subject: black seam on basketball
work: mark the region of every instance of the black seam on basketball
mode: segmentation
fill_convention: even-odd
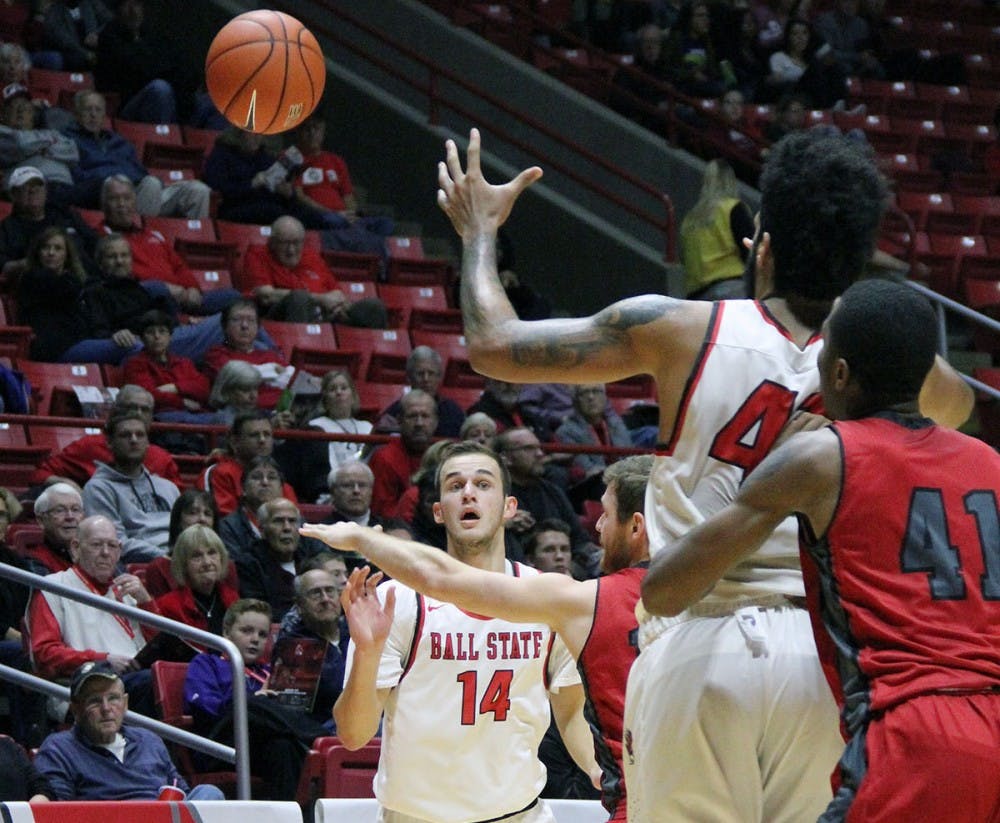
[[[223,114],[229,117],[229,109],[237,98],[252,84],[253,80],[257,75],[269,62],[274,52],[275,44],[273,38],[270,44],[270,49],[265,60],[253,71],[230,99],[227,104],[225,109],[223,109]]]
[[[282,77],[281,91],[278,97],[278,104],[271,119],[261,131],[265,133],[269,131],[284,108],[284,100],[287,87],[289,64],[289,53],[290,51],[287,27],[285,21],[284,16],[276,13],[279,22],[284,36],[285,47],[284,52],[284,70]]]
[[[310,94],[309,107],[310,113],[318,102],[316,90],[316,84],[309,69],[309,66],[303,54],[304,48],[302,42],[303,35],[309,31],[304,28],[299,32],[298,39],[298,55],[303,67],[304,72],[309,82],[310,88]],[[320,59],[323,59],[321,52]],[[324,76],[325,74],[325,64],[324,66]]]

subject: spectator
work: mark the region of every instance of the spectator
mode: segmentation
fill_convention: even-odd
[[[26,651],[26,639],[22,634],[22,622],[30,596],[30,589],[26,584],[0,578],[0,663],[23,672],[31,672],[31,663]],[[11,734],[20,742],[30,746],[37,746],[40,736],[44,735],[45,717],[45,700],[43,695],[5,681],[0,688],[7,702]],[[6,537],[10,524],[21,516],[22,506],[10,490],[0,487],[0,562],[24,571],[47,574],[48,570],[44,568],[39,569],[31,559],[7,546]],[[0,771],[3,766],[3,756],[8,753],[0,747]],[[4,794],[3,777],[0,777],[0,799]],[[8,738],[0,736],[0,745]]]
[[[519,501],[516,515],[506,523],[507,557],[513,560],[520,560],[524,554],[524,542],[537,523],[549,518],[561,519],[571,526],[574,577],[582,579],[596,576],[599,563],[599,549],[592,542],[582,527],[564,490],[544,477],[546,458],[536,435],[527,428],[515,428],[499,434],[494,442],[494,449],[511,474],[511,494]]]
[[[79,153],[76,145],[72,139],[51,128],[35,128],[36,111],[27,88],[20,84],[10,84],[3,88],[0,133],[0,166],[9,173],[17,168],[33,167],[42,174],[49,187],[49,195],[54,203],[64,206],[73,203],[74,193],[73,171],[79,159]]]
[[[6,735],[0,737],[0,802],[23,802],[40,803],[55,799],[54,791],[46,778],[42,776],[21,745]]]
[[[780,48],[790,19],[809,20],[811,0],[756,0],[750,8],[756,19],[758,34],[758,44],[762,54],[768,56]]]
[[[746,99],[762,101],[758,97],[764,79],[768,72],[767,62],[760,51],[756,18],[751,9],[744,4],[718,4],[712,9],[716,17],[712,26],[717,34],[716,45],[720,60],[732,67],[736,88],[741,91]]]
[[[7,179],[7,185],[12,203],[12,212],[0,222],[0,264],[7,279],[14,280],[26,271],[28,264],[25,258],[31,242],[44,229],[54,226],[63,228],[71,239],[85,270],[89,272],[97,270],[92,258],[98,235],[72,210],[49,202],[47,185],[43,175],[34,166],[16,169]]]
[[[45,458],[29,480],[33,486],[67,483],[78,490],[94,475],[97,462],[109,463],[113,458],[104,434],[91,434],[82,436],[68,445],[64,449]],[[119,389],[111,413],[130,411],[140,413],[148,422],[152,422],[154,406],[152,396],[141,387],[127,384]],[[181,483],[179,469],[170,454],[156,445],[151,445],[146,453],[145,466],[152,473],[167,479],[176,485]]]
[[[78,667],[89,661],[104,661],[124,679],[132,697],[132,709],[152,717],[154,709],[150,672],[141,668],[136,656],[146,644],[146,637],[138,622],[39,589],[32,595],[26,616],[33,667],[39,676],[51,679],[69,678]],[[75,564],[67,570],[50,575],[51,579],[69,587],[133,606],[149,597],[139,578],[131,574],[115,574],[122,551],[114,525],[106,516],[92,516],[80,521],[77,538],[71,544]]]
[[[197,180],[182,181],[164,186],[159,179],[149,174],[137,156],[134,146],[119,134],[104,127],[106,116],[106,104],[104,96],[99,92],[91,90],[78,91],[74,98],[75,122],[66,129],[66,133],[76,144],[79,151],[79,160],[74,170],[75,193],[74,198],[76,205],[91,209],[100,207],[101,188],[106,178],[119,173],[129,179],[136,188],[137,210],[142,215],[177,216],[191,219],[208,217],[210,191],[207,185]]]
[[[47,574],[64,571],[72,566],[71,543],[77,536],[78,525],[84,516],[83,503],[79,488],[66,482],[56,482],[46,487],[34,501],[33,510],[35,518],[42,528],[42,544],[31,548],[32,571],[39,574]]]
[[[353,380],[347,371],[338,369],[327,372],[321,380],[320,404],[316,410],[317,415],[308,421],[308,425],[316,427],[326,432],[345,435],[369,435],[372,431],[372,423],[357,417],[360,406],[360,399]],[[329,456],[329,476],[331,476],[342,466],[360,459],[365,444],[360,442],[346,441],[331,441],[328,446]]]
[[[224,613],[239,597],[238,590],[227,581],[230,559],[218,534],[208,526],[196,524],[185,528],[178,537],[171,551],[170,570],[177,585],[175,589],[141,605],[160,615],[218,635],[222,635]],[[189,659],[194,653],[189,650],[199,648],[194,644],[178,641],[173,645],[181,647],[181,659]]]
[[[832,48],[814,36],[812,27],[808,21],[793,18],[788,21],[782,49],[772,54],[769,61],[770,69],[767,84],[773,91],[779,93],[795,91],[806,96],[811,107],[823,109],[842,106],[847,94],[846,76],[839,65]]]
[[[436,405],[432,396],[423,390],[414,388],[400,400],[400,433],[386,444],[375,449],[368,461],[375,478],[371,507],[373,512],[380,517],[396,516],[397,507],[406,489],[410,487],[412,475],[419,469],[421,457],[430,444],[437,425]]]
[[[263,455],[251,458],[242,472],[242,491],[238,508],[230,514],[224,517],[219,525],[218,531],[231,557],[235,559],[249,552],[255,542],[262,536],[257,519],[257,512],[264,503],[280,497],[286,497],[290,489],[286,483],[279,465],[272,457]]]
[[[749,252],[744,246],[743,239],[754,236],[753,217],[748,207],[740,200],[736,177],[731,166],[726,161],[717,159],[706,164],[698,200],[681,223],[680,238],[681,250],[686,276],[687,299],[716,300],[747,297],[743,275]]]
[[[267,603],[257,599],[242,599],[233,604],[226,613],[224,633],[240,651],[246,670],[245,687],[248,695],[260,698],[247,701],[249,742],[251,772],[265,782],[261,797],[276,800],[294,800],[305,755],[315,737],[325,735],[325,729],[301,713],[287,709],[269,698],[272,693],[266,688],[270,675],[270,666],[260,662],[271,629],[272,613]],[[189,666],[184,688],[185,709],[193,715],[197,732],[217,740],[232,744],[232,702],[234,686],[229,662],[216,652],[206,652],[196,656]]]
[[[616,109],[652,130],[661,130],[665,123],[670,97],[671,72],[664,55],[664,33],[657,25],[650,23],[641,27],[637,32],[632,70],[626,66],[616,72],[614,78],[615,87],[614,98]],[[659,110],[659,115],[653,113],[654,109]]]
[[[341,466],[329,479],[330,497],[333,510],[324,522],[331,523],[351,521],[363,526],[380,526],[388,532],[392,527],[392,520],[380,518],[371,512],[371,502],[374,484],[374,474],[368,465],[358,460]],[[347,555],[352,567],[363,564],[363,559],[357,555]]]
[[[237,415],[230,428],[227,443],[227,453],[203,471],[196,482],[197,487],[212,493],[220,516],[224,517],[236,511],[243,493],[242,476],[255,457],[271,457],[274,445],[271,421],[260,411]],[[297,503],[294,491],[286,484],[283,488],[283,495]]]
[[[326,131],[325,113],[321,109],[314,112],[295,132],[295,144],[302,154],[302,167],[295,180],[299,201],[316,209],[326,212],[329,228],[324,234],[324,245],[329,248],[362,253],[368,252],[386,256],[385,238],[394,232],[393,221],[386,217],[362,215],[359,211],[347,165],[342,157],[322,148]],[[340,222],[335,221],[334,217],[341,217]]]
[[[478,411],[470,411],[460,430],[459,435],[459,440],[472,440],[486,446],[490,444],[497,433],[498,429],[496,422],[486,412]]]
[[[155,599],[178,588],[178,583],[171,568],[171,555],[180,533],[190,526],[203,525],[215,531],[220,523],[212,494],[199,489],[186,489],[180,493],[171,510],[168,535],[169,554],[165,556],[155,558],[146,565],[144,584],[151,597]],[[235,575],[226,580],[236,588]]]
[[[833,51],[833,56],[843,75],[873,78],[884,78],[885,71],[878,57],[874,51],[870,25],[859,13],[859,0],[835,0],[833,8],[817,15],[815,19],[815,31]]]
[[[213,381],[217,377],[224,364],[232,360],[239,360],[252,364],[260,375],[262,382],[258,392],[258,406],[263,409],[274,409],[282,392],[286,388],[294,370],[290,365],[285,354],[275,347],[265,348],[259,339],[260,335],[259,317],[256,302],[241,298],[228,306],[221,312],[220,323],[223,341],[205,352],[202,368]]]
[[[74,719],[73,728],[49,736],[41,746],[34,762],[41,774],[50,782],[57,800],[156,800],[162,786],[172,785],[187,793],[187,800],[224,800],[222,793],[215,785],[203,784],[190,789],[174,765],[162,740],[154,733],[142,728],[122,725],[128,708],[136,709],[135,691],[109,662],[87,662],[75,670],[70,687],[70,709]]]
[[[90,330],[84,314],[83,298],[86,274],[75,246],[66,230],[52,224],[36,235],[27,250],[24,260],[24,273],[18,278],[16,295],[19,322],[32,328],[33,334],[29,350],[32,359],[43,362],[57,362],[65,352],[88,337]]]
[[[318,686],[310,713],[313,719],[324,726],[328,734],[335,734],[336,730],[332,717],[332,708],[343,687],[345,668],[345,658],[349,637],[347,624],[342,615],[340,596],[346,584],[347,572],[343,558],[324,552],[307,561],[295,581],[295,603],[282,620],[277,642],[285,638],[301,638],[324,642],[325,650]],[[339,576],[316,564],[320,562],[338,568]]]
[[[220,424],[231,426],[233,421],[238,414],[252,412],[258,409],[259,390],[262,380],[260,373],[252,364],[241,360],[231,360],[223,364],[212,385],[208,403],[210,408],[216,410]]]
[[[322,229],[328,226],[325,213],[299,201],[297,190],[291,181],[292,174],[301,162],[301,157],[296,158],[294,152],[287,152],[281,157],[265,146],[265,136],[232,127],[219,136],[205,162],[202,178],[213,189],[222,195],[217,214],[219,219],[258,224],[270,224],[283,215],[295,217],[308,229]]]
[[[149,423],[144,415],[133,412],[112,413],[107,422],[105,428],[113,460],[110,464],[99,464],[96,472],[83,488],[84,507],[88,516],[103,515],[115,525],[123,559],[128,563],[145,562],[167,553],[170,513],[179,491],[173,483],[150,472],[143,464],[149,444]]]
[[[122,103],[117,116],[127,120],[150,123],[178,123],[178,104],[188,109],[187,95],[197,86],[193,79],[182,75],[182,65],[175,57],[177,50],[144,25],[144,0],[115,0],[115,17],[104,26],[98,38],[95,80],[99,90],[120,92]]]
[[[712,39],[710,8],[707,0],[691,0],[683,6],[676,26],[667,40],[665,61],[669,67],[673,81],[678,90],[692,97],[712,98],[720,96],[736,82],[730,68],[728,77],[716,57]]]
[[[800,131],[806,127],[807,107],[807,100],[801,95],[794,93],[789,93],[781,96],[775,107],[773,120],[766,125],[764,135],[769,142],[775,143],[791,132]],[[740,246],[742,251],[742,242]]]
[[[385,328],[387,324],[386,307],[375,297],[352,302],[348,301],[336,278],[316,249],[305,247],[305,227],[298,219],[286,215],[274,220],[266,245],[253,245],[246,251],[245,275],[252,294],[268,318],[296,322],[328,321],[362,327]]]
[[[119,364],[126,356],[139,351],[139,340],[135,332],[139,320],[148,310],[157,309],[173,314],[167,299],[152,296],[133,275],[131,252],[128,242],[120,235],[112,234],[98,240],[96,254],[101,276],[85,286],[83,297],[89,337],[73,345],[60,356],[60,362],[90,362]],[[198,361],[210,348],[223,340],[222,329],[213,316],[200,323],[179,326],[172,334],[170,352]]]
[[[13,42],[0,43],[0,88],[5,87],[10,84],[16,83],[27,86],[29,80],[29,71],[31,67],[31,61],[27,52],[20,44]]]
[[[541,572],[557,573],[572,576],[571,565],[571,531],[568,524],[556,518],[542,520],[529,535],[524,546],[525,562]]]
[[[529,418],[536,420],[537,433],[541,440],[551,440],[554,432],[572,410],[572,386],[560,383],[539,383],[523,385],[519,400],[520,406]]]
[[[630,433],[619,415],[609,406],[604,383],[578,384],[574,388],[574,409],[555,433],[555,440],[560,443],[580,445],[631,447],[632,442]],[[587,499],[599,500],[604,491],[604,485],[600,478],[609,462],[603,453],[579,453],[572,456],[569,471],[569,480],[573,497],[581,496]]]
[[[152,394],[155,404],[154,419],[182,423],[215,423],[219,417],[207,409],[210,386],[208,378],[197,369],[192,360],[169,353],[169,347],[174,321],[167,313],[154,309],[142,316],[136,325],[144,349],[129,358],[124,365],[124,379],[129,383],[141,386]]]
[[[706,131],[710,142],[715,145],[720,153],[733,158],[733,164],[739,163],[739,167],[749,173],[759,165],[761,159],[764,140],[759,128],[748,119],[744,98],[740,91],[733,89],[725,92],[718,100],[718,116],[709,123]]]
[[[42,47],[59,53],[61,65],[55,67],[59,70],[74,72],[92,71],[96,63],[99,31],[114,17],[102,0],[51,0],[44,14],[42,29]]]
[[[542,433],[548,437],[548,433],[544,431],[544,426],[537,425],[534,416],[525,409],[520,399],[524,387],[520,384],[503,381],[486,377],[484,389],[480,397],[468,410],[468,414],[484,413],[492,419],[497,431],[504,431],[511,428],[526,427],[536,430],[542,429]]]
[[[442,359],[439,353],[430,347],[422,345],[413,348],[406,360],[406,375],[410,390],[421,390],[434,400],[436,408],[436,428],[433,434],[439,437],[457,437],[466,415],[454,400],[438,395],[444,372]],[[380,432],[395,432],[401,430],[400,418],[402,402],[402,397],[388,406],[382,413],[375,429]]]
[[[403,494],[396,508],[396,516],[410,524],[413,537],[416,541],[442,549],[447,549],[447,532],[435,513],[434,504],[439,500],[438,469],[442,452],[450,445],[451,441],[440,440],[431,444],[423,453],[418,470],[411,477],[411,485]]]
[[[294,582],[296,574],[296,565],[322,551],[323,545],[312,538],[304,538],[299,536],[300,511],[292,501],[284,498],[276,498],[261,505],[257,513],[261,535],[249,551],[235,558],[238,569],[241,597],[259,599],[268,603],[273,611],[275,620],[280,621],[294,603]]]
[[[168,293],[180,309],[189,314],[204,315],[220,312],[240,296],[236,290],[229,288],[217,289],[202,294],[191,270],[166,238],[159,232],[145,227],[137,206],[136,188],[125,174],[115,173],[106,178],[101,187],[101,207],[104,213],[104,234],[117,232],[126,239],[132,252],[133,268],[136,277],[145,284],[159,283],[153,295]]]

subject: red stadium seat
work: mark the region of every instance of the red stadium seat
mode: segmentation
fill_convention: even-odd
[[[65,95],[71,98],[79,91],[94,88],[94,79],[92,74],[88,72],[70,72],[31,68],[28,77],[28,85],[33,97],[40,97],[45,99],[53,106],[61,105],[61,96]]]
[[[172,244],[179,238],[187,240],[193,240],[213,242],[217,240],[213,221],[206,219],[193,219],[152,216],[143,218],[144,226],[153,231],[157,231]]]
[[[233,287],[231,272],[226,269],[191,269],[192,273],[198,283],[199,289],[203,292],[207,292],[220,289]]]
[[[329,323],[305,323],[287,322],[264,319],[260,324],[271,336],[285,354],[291,360],[295,348],[318,349],[336,349],[336,338],[333,330]]]
[[[44,363],[22,359],[17,359],[17,367],[31,383],[35,412],[40,415],[49,416],[74,416],[80,414],[80,407],[72,386],[88,385],[103,388],[104,382],[99,366],[94,364]]]
[[[189,126],[183,126],[182,131],[183,143],[187,146],[199,148],[203,150],[207,156],[214,146],[216,140],[222,132],[210,129],[202,129]]]
[[[321,796],[328,798],[374,798],[373,781],[377,769],[380,751],[380,738],[376,738],[359,749],[352,751],[341,745],[332,745],[324,754],[324,776]]]
[[[410,338],[407,330],[387,329],[383,330],[337,325],[335,329],[338,349],[359,352],[362,358],[360,373],[363,379],[368,380],[369,367],[372,356],[376,354],[383,355],[376,371],[378,376],[385,376],[383,366],[391,362],[397,363],[406,359],[412,349]],[[405,382],[405,380],[382,382]]]
[[[342,280],[361,281],[370,281],[374,282],[378,279],[382,266],[381,258],[377,255],[329,250],[322,250],[322,256],[337,278]]]
[[[140,159],[144,157],[144,150],[147,142],[153,142],[181,146],[183,142],[181,128],[178,124],[157,124],[138,122],[115,118],[113,122],[113,130],[130,142],[136,149],[136,153]]]

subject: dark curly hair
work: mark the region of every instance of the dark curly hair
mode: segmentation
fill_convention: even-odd
[[[886,182],[876,166],[870,146],[840,136],[808,131],[790,134],[774,146],[761,174],[761,229],[770,235],[775,272],[775,296],[785,298],[799,321],[818,329],[836,297],[863,274],[872,252],[887,197]]]

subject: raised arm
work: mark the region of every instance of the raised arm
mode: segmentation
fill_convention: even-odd
[[[466,610],[515,622],[543,623],[557,630],[574,656],[578,656],[591,629],[596,593],[596,581],[578,582],[565,575],[547,574],[518,578],[474,568],[458,561],[439,549],[387,535],[380,530],[345,522],[329,525],[308,523],[299,530],[302,535],[318,539],[335,549],[358,552],[399,582],[435,599],[451,602]]]
[[[642,585],[642,604],[652,614],[672,616],[701,599],[733,564],[757,550],[785,518],[797,512],[806,515],[816,535],[824,533],[832,517],[839,491],[842,468],[838,438],[829,428],[796,435],[766,458],[749,476],[734,500],[710,518],[655,555]]]
[[[338,735],[349,750],[356,750],[368,743],[377,733],[389,690],[377,688],[377,678],[382,653],[393,620],[395,605],[395,591],[390,589],[383,607],[374,588],[382,578],[381,573],[369,576],[367,567],[353,571],[341,595],[341,602],[348,621],[354,655],[344,687],[333,708]]]
[[[463,171],[455,142],[446,142],[446,160],[439,164],[438,202],[462,239],[461,308],[472,367],[486,375],[514,382],[607,382],[643,372],[661,377],[664,364],[670,364],[691,346],[700,346],[711,304],[696,304],[652,294],[620,301],[590,317],[536,321],[520,321],[503,290],[496,267],[496,232],[507,218],[519,194],[543,175],[537,166],[525,170],[504,185],[491,185],[481,172],[479,130],[472,129],[467,152],[467,169]]]

